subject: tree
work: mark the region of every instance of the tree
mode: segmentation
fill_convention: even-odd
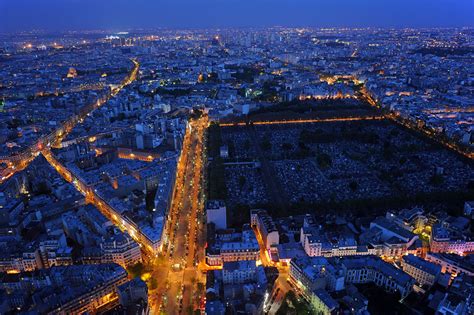
[[[219,156],[210,164],[208,173],[209,197],[211,199],[226,199],[227,195],[227,191],[225,179],[225,168],[223,164],[222,160]]]
[[[281,234],[280,236],[280,240],[279,240],[281,244],[286,243],[290,242],[289,241],[289,238],[287,234]]]
[[[117,116],[116,119],[120,121],[124,120],[125,118],[125,113],[120,112]]]
[[[51,191],[48,185],[45,181],[43,181],[39,183],[37,187],[37,193],[40,194],[50,194],[51,192]]]
[[[240,175],[239,178],[239,183],[240,189],[242,189],[246,182],[246,177],[242,175]]]
[[[200,282],[198,282],[197,285],[197,289],[199,292],[203,292],[205,288],[205,287],[204,283]]]
[[[243,144],[243,148],[246,152],[247,151],[250,149],[250,140],[248,139],[246,139]]]
[[[269,139],[264,139],[260,144],[262,149],[265,151],[269,151],[271,148],[271,143]]]
[[[295,242],[300,242],[300,237],[301,237],[300,233],[296,233],[295,232],[294,237]]]
[[[13,129],[15,129],[21,125],[22,121],[20,119],[14,118],[12,119],[8,122],[7,121],[8,128]]]
[[[321,153],[317,155],[316,159],[319,166],[324,169],[327,168],[329,168],[332,164],[332,157],[325,153]]]
[[[156,289],[158,286],[158,280],[157,282],[156,278],[150,278],[149,285],[149,289],[152,290]]]
[[[440,174],[435,174],[431,176],[430,180],[430,184],[434,186],[439,186],[443,183],[444,179],[442,175]]]
[[[358,188],[358,183],[354,181],[351,181],[349,184],[349,188],[353,191],[355,192]]]
[[[384,159],[386,160],[390,160],[393,156],[393,150],[389,147],[384,147],[383,150],[382,154]]]
[[[293,149],[293,145],[290,143],[283,143],[282,145],[282,149],[286,151],[291,151]]]
[[[141,262],[127,268],[127,271],[128,273],[132,278],[139,277],[145,272],[145,268],[144,264]]]

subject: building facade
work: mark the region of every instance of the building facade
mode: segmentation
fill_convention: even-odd
[[[420,285],[424,285],[431,286],[435,284],[441,272],[441,268],[440,266],[425,260],[416,256],[410,254],[403,257],[401,261],[401,265],[404,272],[405,272],[416,280]]]

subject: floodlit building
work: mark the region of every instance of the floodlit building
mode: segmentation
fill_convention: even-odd
[[[326,315],[337,314],[337,310],[339,305],[325,290],[319,289],[311,292],[310,299],[311,306],[317,314]]]
[[[340,260],[341,264],[345,271],[345,283],[373,283],[389,292],[399,292],[402,298],[406,297],[412,290],[413,285],[416,281],[411,276],[379,258],[375,256],[367,256],[363,257],[345,257]]]
[[[474,255],[460,256],[455,254],[443,253],[434,253],[430,252],[426,254],[426,260],[432,263],[436,264],[440,266],[443,273],[449,273],[456,276],[462,273],[472,276],[474,276]]]
[[[206,251],[206,263],[212,266],[219,266],[226,262],[250,260],[260,260],[260,248],[254,232],[249,226],[248,224],[243,227],[242,232],[236,232],[233,230],[219,230],[215,231],[212,224],[208,224],[208,241]]]
[[[329,264],[328,260],[323,257],[305,257],[303,258],[296,258],[291,260],[290,265],[289,273],[291,281],[297,285],[308,297],[311,293],[311,292],[317,289],[324,289],[328,282],[326,269]]]
[[[321,256],[328,257],[337,257],[361,255],[368,255],[373,253],[366,246],[358,245],[356,239],[351,235],[347,235],[339,234],[336,241],[330,241],[329,237],[322,228],[314,223],[311,216],[307,215],[304,219],[300,232],[300,241],[303,248],[307,255],[311,257]]]
[[[6,310],[25,311],[33,309],[38,313],[45,314],[73,314],[96,313],[99,308],[108,305],[114,306],[118,301],[118,295],[119,287],[128,282],[127,273],[124,268],[116,264],[100,264],[96,265],[81,265],[54,267],[27,274],[3,275],[1,280],[2,288],[10,289],[10,294],[1,296],[7,306]],[[17,300],[22,295],[21,301]]]
[[[244,261],[224,262],[222,272],[223,280],[224,284],[242,284],[248,282],[254,282],[257,277],[257,268],[256,263],[253,259],[253,261]]]
[[[419,284],[424,285],[431,286],[435,284],[441,272],[441,267],[438,265],[425,260],[419,257],[410,254],[403,257],[401,261],[401,265],[404,272],[413,277]]]
[[[267,250],[269,250],[272,245],[279,245],[279,233],[277,228],[271,216],[269,216],[266,210],[256,209],[258,210],[251,210],[251,225],[256,227],[260,234],[263,240]]]
[[[430,251],[434,253],[454,253],[462,255],[467,252],[474,252],[474,240],[468,238],[464,235],[455,232],[439,224],[435,224],[432,228],[430,242]]]

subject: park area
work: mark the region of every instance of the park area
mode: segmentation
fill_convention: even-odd
[[[263,207],[278,215],[294,214],[313,210],[344,211],[348,209],[364,212],[390,209],[413,205],[428,205],[432,202],[439,204],[452,204],[473,195],[474,168],[471,162],[416,133],[389,120],[368,118],[362,120],[307,123],[255,124],[222,127],[216,124],[209,128],[209,197],[213,199],[224,199],[233,213],[240,215],[250,208]],[[220,148],[226,148],[228,153],[221,156]]]

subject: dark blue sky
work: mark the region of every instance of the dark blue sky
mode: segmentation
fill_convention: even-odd
[[[50,30],[108,29],[112,30],[136,28],[168,27],[173,28],[237,27],[261,26],[313,26],[318,27],[337,26],[360,27],[391,27],[474,26],[474,0],[126,0],[0,0],[0,32],[11,32],[36,28]]]

